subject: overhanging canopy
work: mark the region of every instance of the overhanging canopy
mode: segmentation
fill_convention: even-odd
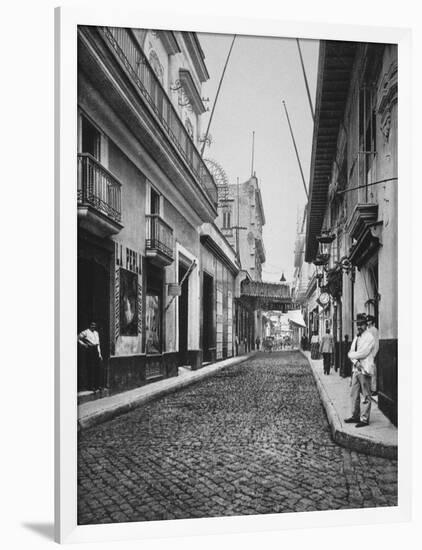
[[[315,258],[318,248],[316,237],[321,231],[324,215],[327,205],[327,195],[333,162],[336,154],[337,141],[340,124],[343,117],[348,95],[353,64],[358,44],[351,42],[321,41],[320,47],[314,129],[313,138],[310,177],[309,202],[307,217],[306,250],[305,261],[310,262]]]
[[[292,310],[288,312],[288,317],[290,322],[295,325],[301,328],[306,328],[306,324],[305,323],[302,315],[301,310]]]

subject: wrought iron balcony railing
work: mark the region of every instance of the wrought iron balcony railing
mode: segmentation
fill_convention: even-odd
[[[120,225],[121,219],[121,184],[100,162],[91,155],[87,153],[78,153],[78,187],[77,194],[78,204],[92,207],[112,220]]]
[[[147,251],[156,251],[165,255],[169,260],[173,261],[173,229],[157,214],[146,215],[147,222],[146,239],[146,247]]]
[[[130,29],[109,27],[101,27],[100,30],[116,54],[135,83],[138,89],[158,118],[168,136],[193,173],[196,180],[216,206],[217,200],[217,187],[209,171],[160,81],[156,75]]]

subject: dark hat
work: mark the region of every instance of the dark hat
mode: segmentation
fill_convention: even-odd
[[[355,321],[358,325],[361,324],[367,324],[368,319],[366,314],[364,313],[358,313],[356,319],[354,319],[354,323]]]

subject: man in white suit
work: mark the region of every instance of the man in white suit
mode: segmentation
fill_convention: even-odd
[[[371,404],[371,380],[374,373],[374,357],[375,341],[373,336],[367,329],[367,319],[366,314],[362,313],[357,315],[357,334],[352,343],[348,356],[352,362],[353,366],[352,371],[351,392],[352,416],[344,421],[346,423],[356,423],[357,428],[366,427],[369,423]],[[361,404],[361,393],[363,400]]]

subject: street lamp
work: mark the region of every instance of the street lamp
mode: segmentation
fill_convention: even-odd
[[[330,246],[336,237],[335,234],[329,232],[329,230],[323,230],[320,235],[315,238],[319,244],[319,253],[318,255],[322,257],[327,259],[327,264],[330,256]]]

